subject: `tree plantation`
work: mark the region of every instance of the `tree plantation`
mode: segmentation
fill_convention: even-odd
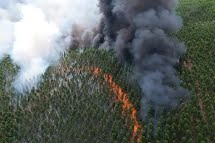
[[[132,78],[132,65],[120,63],[116,57],[114,51],[94,48],[76,49],[72,49],[62,57],[59,63],[49,68],[43,76],[42,81],[39,85],[30,92],[24,95],[15,93],[12,85],[19,67],[14,65],[9,57],[4,58],[0,65],[0,143],[58,143],[62,142],[69,143],[167,143],[215,143],[215,0],[181,0],[176,13],[183,18],[184,26],[177,34],[173,36],[184,42],[187,48],[186,54],[182,57],[177,71],[182,82],[182,86],[190,91],[190,97],[177,108],[166,110],[160,110],[159,115],[155,117],[155,111],[150,109],[147,118],[143,120],[140,116],[140,98],[141,91],[136,80]]]

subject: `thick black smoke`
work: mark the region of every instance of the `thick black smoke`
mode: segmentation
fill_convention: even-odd
[[[181,82],[177,75],[177,72],[175,68],[179,63],[179,59],[186,51],[184,44],[169,36],[170,35],[176,33],[182,26],[182,19],[176,15],[175,10],[178,0],[100,0],[100,10],[103,14],[103,18],[100,27],[100,34],[96,37],[95,44],[101,47],[114,47],[118,56],[122,61],[131,62],[134,64],[134,70],[135,76],[143,93],[141,103],[141,114],[143,118],[146,115],[149,107],[156,109],[161,107],[165,109],[177,107],[181,100],[185,98],[188,93],[187,90],[180,86]]]

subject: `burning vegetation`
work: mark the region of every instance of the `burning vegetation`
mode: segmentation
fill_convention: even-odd
[[[215,132],[214,85],[214,35],[209,33],[214,33],[214,0],[203,1],[199,0],[194,1],[182,0],[184,3],[180,5],[179,10],[185,20],[186,24],[182,31],[177,36],[191,47],[184,59],[181,60],[182,66],[178,66],[181,57],[186,53],[185,43],[178,41],[175,35],[183,26],[182,18],[175,11],[179,0],[64,0],[47,1],[41,0],[17,0],[7,1],[0,1],[0,82],[0,138],[0,142],[67,142],[82,143],[97,142],[107,143],[154,142],[158,143],[177,142],[204,142],[214,143]],[[190,89],[195,96],[190,102],[184,102],[190,94],[186,88]],[[92,47],[95,49],[75,51],[73,47],[80,48]],[[183,84],[181,79],[185,80]],[[132,79],[132,83],[128,82]]]
[[[126,93],[124,92],[123,92],[122,88],[113,81],[113,76],[110,74],[103,73],[103,72],[100,68],[96,67],[93,72],[94,75],[97,76],[100,74],[102,75],[105,80],[109,85],[112,89],[116,95],[115,100],[115,102],[122,102],[123,114],[129,114],[130,118],[133,122],[134,123],[133,132],[132,136],[131,141],[134,141],[136,136],[137,138],[137,142],[139,142],[141,141],[142,131],[143,129],[137,117],[137,111],[132,103],[130,102],[128,97]]]

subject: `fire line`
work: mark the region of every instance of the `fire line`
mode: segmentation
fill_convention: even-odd
[[[98,76],[101,74],[104,79],[109,85],[112,89],[113,91],[117,96],[115,100],[117,101],[115,102],[122,102],[123,106],[122,104],[123,111],[123,115],[129,114],[129,116],[131,120],[134,124],[133,131],[131,139],[133,141],[135,141],[135,138],[137,138],[137,143],[139,143],[141,142],[143,129],[141,125],[138,121],[137,115],[137,111],[134,106],[129,100],[128,95],[124,92],[123,92],[122,88],[113,81],[113,77],[111,74],[107,74],[103,72],[100,68],[96,67],[86,68],[86,67],[84,68],[78,68],[66,69],[70,71],[72,71],[70,70],[77,72],[75,73],[79,73],[85,70],[92,72],[94,76]]]
[[[132,138],[130,139],[134,140],[136,136],[137,138],[137,142],[139,142],[141,141],[142,131],[143,130],[141,125],[139,123],[137,117],[137,111],[132,103],[130,102],[128,97],[126,93],[124,92],[123,92],[122,88],[113,81],[113,76],[109,74],[103,73],[103,71],[97,67],[93,69],[93,74],[96,76],[100,74],[102,74],[105,80],[111,87],[115,94],[118,95],[116,99],[116,101],[119,101],[123,103],[123,114],[130,113],[130,118],[134,123]],[[133,112],[129,113],[129,111],[131,110]],[[140,130],[140,132],[137,131]]]

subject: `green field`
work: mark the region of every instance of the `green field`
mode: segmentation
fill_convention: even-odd
[[[113,89],[103,76],[103,73],[106,73],[113,76],[113,81],[122,88],[122,91],[127,94],[129,100],[137,111],[139,110],[140,98],[140,90],[135,82],[128,78],[131,68],[130,66],[122,66],[114,56],[114,52],[95,49],[91,48],[81,51],[77,49],[71,51],[64,56],[58,65],[50,68],[44,76],[44,80],[38,89],[34,90],[25,96],[18,96],[13,93],[11,88],[11,84],[17,71],[17,67],[13,66],[9,58],[4,59],[0,65],[0,143],[9,143],[13,142],[22,143],[50,143],[69,142],[76,143],[136,143],[141,135],[140,143],[215,143],[215,0],[181,0],[176,13],[182,16],[184,23],[183,27],[176,36],[182,41],[184,41],[187,47],[187,53],[182,59],[179,71],[180,78],[183,80],[183,86],[189,89],[192,95],[191,99],[182,105],[179,111],[164,112],[156,123],[156,129],[154,123],[153,116],[146,121],[141,121],[139,117],[138,123],[142,126],[138,130],[136,136],[132,137],[133,131],[135,124],[131,117],[131,111],[123,112],[123,102],[115,100],[117,95]],[[88,69],[99,67],[103,72],[96,75]]]

